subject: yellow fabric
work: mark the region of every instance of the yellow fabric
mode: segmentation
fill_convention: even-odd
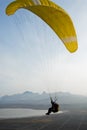
[[[78,47],[77,38],[74,26],[72,21],[70,17],[65,11],[63,8],[62,10],[62,8],[51,1],[49,0],[17,0],[13,2],[8,5],[6,9],[6,13],[7,15],[11,15],[15,13],[18,9],[23,8],[27,9],[35,14],[45,21],[54,31],[59,37],[62,41],[66,47],[70,52],[74,52],[76,51]]]

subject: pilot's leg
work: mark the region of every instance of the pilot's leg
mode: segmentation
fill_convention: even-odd
[[[47,113],[45,114],[48,115],[52,112],[52,108],[49,108]]]

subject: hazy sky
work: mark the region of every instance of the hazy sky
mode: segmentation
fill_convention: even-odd
[[[48,91],[46,92],[58,91],[69,92],[77,94],[87,95],[87,42],[87,38],[86,40],[87,34],[87,0],[81,1],[83,0],[52,0],[57,4],[58,4],[66,10],[71,17],[75,27],[77,35],[78,41],[78,46],[79,44],[78,50],[74,53],[72,54],[68,52],[63,44],[57,36],[50,28],[47,24],[46,24],[39,18],[32,13],[26,10],[20,9],[22,10],[17,11],[15,15],[9,16],[8,17],[5,13],[5,9],[11,0],[0,0],[0,96],[7,94],[22,93],[20,92],[29,91],[37,92]]]

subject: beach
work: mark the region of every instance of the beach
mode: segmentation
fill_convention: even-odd
[[[40,116],[31,117],[23,118],[7,119],[0,119],[0,130],[87,130],[87,111],[66,111],[68,112],[64,112],[59,114],[55,114]]]

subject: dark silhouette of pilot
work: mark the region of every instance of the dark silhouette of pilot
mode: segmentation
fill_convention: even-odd
[[[51,99],[51,104],[53,105],[49,108],[47,113],[45,114],[48,115],[52,112],[55,113],[59,111],[59,104],[58,104],[54,101]]]

